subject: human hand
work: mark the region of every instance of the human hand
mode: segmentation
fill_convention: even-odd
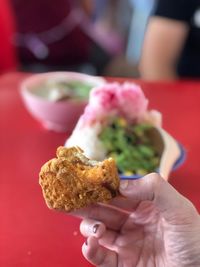
[[[126,267],[191,267],[200,266],[200,219],[199,215],[191,202],[178,193],[172,186],[157,174],[150,174],[138,180],[122,181],[120,189],[121,196],[114,198],[110,206],[99,204],[76,212],[76,215],[83,217],[80,227],[81,232],[87,239],[82,248],[83,256],[90,262],[96,266],[103,267],[117,267],[121,266]]]

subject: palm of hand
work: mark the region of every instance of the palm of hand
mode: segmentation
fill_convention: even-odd
[[[164,231],[163,226],[162,219],[159,215],[154,208],[151,203],[142,203],[137,209],[134,213],[127,217],[126,214],[123,221],[123,225],[116,232],[112,232],[108,231],[99,241],[101,245],[113,250],[118,254],[117,261],[117,266],[124,266],[145,267],[168,266],[172,267],[172,263],[168,262],[167,258],[168,258],[163,241]]]
[[[98,240],[100,245],[112,251],[116,252],[115,257],[108,259],[107,264],[101,266],[120,267],[118,266],[133,267],[177,267],[179,266],[183,267],[196,266],[191,262],[195,259],[191,259],[187,258],[191,255],[190,247],[185,245],[190,243],[190,229],[185,229],[189,226],[187,222],[180,225],[167,223],[149,200],[145,202],[141,202],[136,209],[132,213],[121,215],[120,220],[116,221],[116,217],[111,215],[106,220],[110,222],[106,224],[106,231]],[[186,230],[187,235],[183,236],[180,234]],[[198,235],[199,228],[197,231],[196,235]],[[173,218],[175,223],[176,218]],[[122,222],[119,225],[118,222]]]

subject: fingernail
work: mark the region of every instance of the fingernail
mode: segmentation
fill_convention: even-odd
[[[128,187],[128,182],[129,184],[128,180],[122,180],[120,183],[120,187],[123,191],[124,190]]]
[[[93,227],[93,233],[95,233],[96,234],[98,229],[100,225],[99,224],[95,224]]]

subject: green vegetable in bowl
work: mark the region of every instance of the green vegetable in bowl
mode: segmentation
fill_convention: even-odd
[[[38,87],[38,90],[35,92],[39,95],[44,98],[46,98],[53,101],[60,101],[68,99],[81,100],[88,100],[90,91],[94,86],[94,85],[86,81],[75,80],[75,79],[70,80],[58,79],[53,79],[55,80],[50,80]]]
[[[124,119],[120,118],[115,118],[108,126],[104,128],[99,137],[108,152],[108,156],[111,156],[115,159],[120,173],[127,175],[131,175],[138,174],[143,175],[150,172],[155,171],[157,167],[158,169],[160,157],[159,152],[154,144],[151,137],[149,133],[150,133],[153,127],[151,125],[143,124],[128,124]]]
[[[67,82],[67,86],[72,90],[74,90],[76,97],[80,98],[81,99],[88,99],[90,91],[93,87],[93,85],[88,83],[76,80],[72,80]]]

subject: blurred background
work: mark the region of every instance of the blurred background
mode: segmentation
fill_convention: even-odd
[[[138,62],[140,57],[142,44],[148,18],[154,5],[154,0],[49,0],[0,0],[0,41],[0,72],[15,70],[31,72],[42,72],[60,70],[65,70],[76,71],[90,74],[99,75],[129,77],[138,77]]]

